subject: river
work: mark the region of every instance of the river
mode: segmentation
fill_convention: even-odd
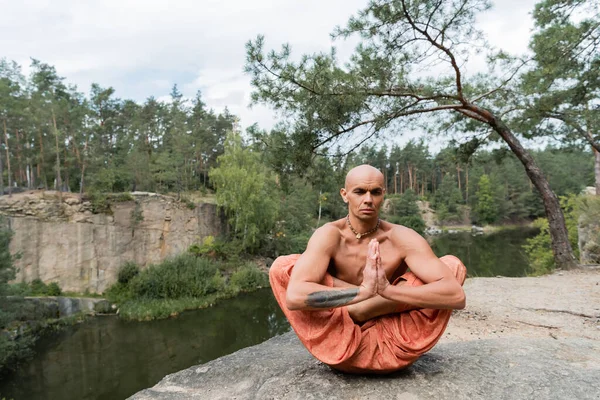
[[[152,386],[166,375],[219,357],[259,343],[289,330],[289,325],[276,304],[268,288],[252,293],[244,294],[207,309],[183,313],[177,318],[146,322],[125,322],[114,316],[107,316],[92,318],[80,324],[40,339],[35,347],[36,357],[16,372],[6,377],[0,384],[0,398],[19,400],[84,400],[88,399],[109,400],[123,399],[144,388]],[[526,276],[526,263],[521,246],[527,238],[536,234],[530,229],[501,231],[493,234],[473,236],[468,232],[435,237],[432,246],[437,255],[454,254],[463,260],[471,276]]]

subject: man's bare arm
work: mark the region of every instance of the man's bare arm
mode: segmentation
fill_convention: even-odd
[[[334,250],[338,243],[339,235],[336,227],[324,226],[316,231],[310,240],[306,250],[295,264],[286,293],[286,306],[291,310],[330,309],[360,302],[365,300],[375,295],[376,268],[365,268],[366,273],[360,286],[353,288],[333,288],[322,284]],[[378,255],[378,244],[369,246],[368,262],[374,263]]]
[[[437,258],[426,241],[417,233],[406,228],[399,237],[394,238],[403,248],[406,254],[405,261],[411,270],[425,285],[413,287],[407,285],[395,286],[389,284],[384,272],[380,269],[378,273],[378,294],[387,299],[402,303],[410,304],[422,308],[449,309],[463,309],[466,303],[464,291],[448,267]]]

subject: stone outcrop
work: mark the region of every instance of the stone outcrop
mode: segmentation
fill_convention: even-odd
[[[90,201],[81,201],[78,195],[63,193],[61,203],[55,191],[36,191],[16,194],[11,197],[4,196],[0,198],[0,214],[6,215],[14,234],[11,244],[11,252],[21,254],[16,263],[18,270],[16,282],[40,279],[45,282],[57,282],[64,291],[100,293],[116,281],[119,267],[126,261],[134,261],[143,267],[185,251],[192,244],[200,241],[207,236],[220,234],[223,227],[214,204],[200,203],[193,209],[171,197],[148,193],[133,193],[120,199],[126,201],[113,201],[107,213],[93,213]]]
[[[131,397],[135,400],[166,399],[176,400],[193,399],[284,399],[288,400],[353,399],[441,400],[502,399],[596,399],[600,389],[600,349],[597,342],[586,339],[500,339],[441,344],[407,369],[389,376],[355,376],[338,373],[315,359],[305,350],[294,333],[290,332],[259,345],[239,351],[231,355],[167,376],[158,384]]]
[[[67,317],[80,313],[88,315],[103,314],[112,314],[117,312],[107,300],[100,298],[72,297],[55,296],[49,296],[45,297],[25,297],[24,301],[31,303],[35,309],[41,310],[33,314],[40,316],[39,319],[50,318],[54,319]]]
[[[597,399],[600,389],[600,269],[591,268],[583,270],[565,271],[541,277],[517,278],[471,278],[466,280],[467,308],[456,312],[439,344],[409,368],[388,376],[357,376],[338,373],[312,357],[300,343],[293,332],[274,338],[264,343],[167,376],[155,386],[131,396],[135,400],[166,399],[178,400],[189,399],[341,399],[453,400],[540,399]]]

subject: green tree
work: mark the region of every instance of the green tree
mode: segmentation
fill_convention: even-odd
[[[479,221],[483,223],[491,224],[497,221],[497,207],[494,201],[492,190],[489,177],[484,174],[479,180],[476,194],[477,200],[476,213]]]
[[[567,143],[582,143],[591,147],[595,158],[595,178],[596,194],[600,196],[600,110],[598,103],[600,95],[600,3],[596,0],[586,1],[574,0],[544,0],[536,4],[533,14],[536,29],[530,41],[530,47],[533,53],[533,67],[522,77],[521,88],[526,96],[520,105],[524,110],[516,120],[530,137],[549,136]]]
[[[445,1],[439,0],[376,0],[349,21],[346,28],[338,28],[334,35],[340,37],[360,36],[362,40],[349,62],[340,67],[333,50],[330,54],[304,55],[298,62],[292,61],[290,47],[286,44],[280,52],[272,51],[265,55],[263,36],[247,44],[247,62],[245,70],[251,75],[254,90],[252,97],[254,102],[267,104],[291,117],[294,124],[294,141],[297,148],[313,150],[329,144],[352,131],[365,139],[401,122],[410,123],[416,115],[434,115],[441,121],[463,131],[489,136],[489,129],[502,139],[523,165],[528,176],[542,197],[549,222],[553,250],[558,264],[566,268],[576,266],[573,252],[567,237],[564,217],[557,198],[535,161],[503,119],[503,113],[508,112],[506,101],[510,79],[519,70],[514,60],[502,53],[488,54],[501,64],[508,77],[490,73],[469,78],[462,67],[475,49],[485,48],[481,34],[473,27],[477,13],[490,8],[490,2],[478,0]],[[442,65],[434,71],[430,67],[432,62]]]
[[[235,237],[240,239],[244,248],[251,251],[258,249],[267,236],[272,231],[278,211],[278,193],[273,176],[260,162],[257,154],[244,147],[241,137],[238,133],[232,132],[227,137],[224,148],[224,154],[218,158],[219,166],[210,170],[209,175],[216,189],[216,197],[218,205],[224,209],[227,215]]]

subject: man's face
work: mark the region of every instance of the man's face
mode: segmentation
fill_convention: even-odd
[[[368,172],[355,174],[347,179],[346,187],[341,190],[341,194],[345,202],[347,202],[349,207],[349,213],[358,218],[358,219],[367,220],[378,217],[379,211],[384,199],[385,190],[383,186],[383,179],[378,171],[366,171]]]

